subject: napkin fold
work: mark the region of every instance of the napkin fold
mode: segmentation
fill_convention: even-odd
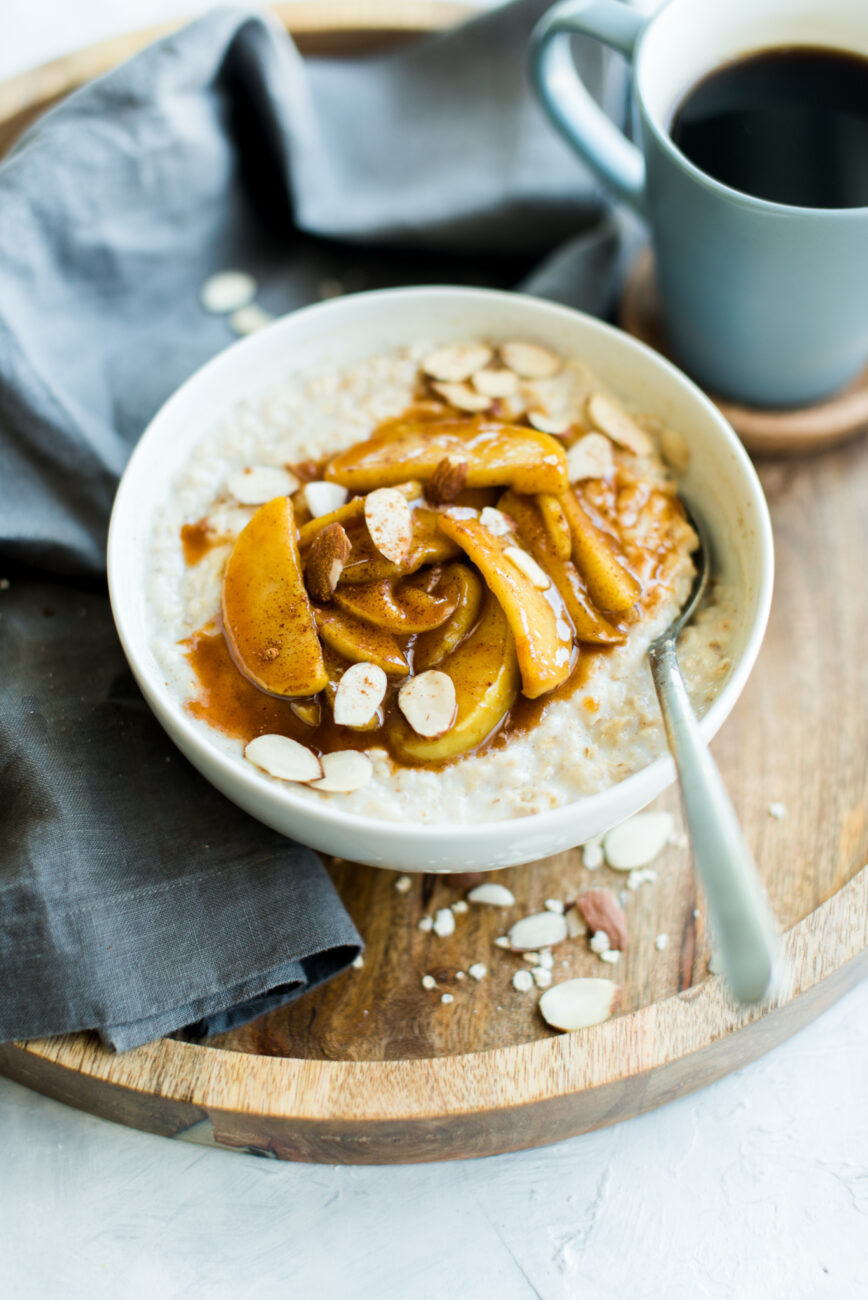
[[[262,305],[278,313],[316,299],[326,278],[371,286],[429,281],[516,285],[604,312],[623,247],[622,234],[590,176],[546,124],[526,85],[526,43],[546,0],[522,0],[388,57],[304,62],[277,22],[256,11],[213,12],[70,97],[34,125],[0,169],[0,1041],[92,1028],[117,1051],[182,1028],[201,1034],[223,1031],[298,996],[349,965],[362,943],[316,855],[259,825],[216,793],[175,750],[151,715],[131,678],[114,632],[103,579],[106,530],[116,484],[135,441],[155,411],[184,378],[233,339],[227,321],[202,312],[197,291],[215,270],[239,266],[258,277]],[[592,43],[577,49],[582,75],[614,117],[624,119],[624,70]]]

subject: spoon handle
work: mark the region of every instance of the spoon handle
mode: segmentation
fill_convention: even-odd
[[[773,919],[754,863],[715,762],[703,740],[678,663],[674,639],[668,638],[653,643],[648,654],[668,741],[679,775],[685,815],[695,862],[705,889],[715,948],[721,958],[726,979],[736,1000],[743,1003],[758,1002],[773,991],[780,972],[780,949]]]

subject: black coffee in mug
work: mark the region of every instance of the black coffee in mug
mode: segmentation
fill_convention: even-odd
[[[868,58],[828,48],[784,47],[757,52],[717,68],[689,91],[675,111],[670,128],[671,139],[695,166],[721,183],[749,195],[781,204],[824,209],[868,207]]]

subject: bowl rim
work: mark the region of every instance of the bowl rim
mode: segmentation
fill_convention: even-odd
[[[184,734],[185,742],[207,766],[215,765],[231,786],[241,787],[253,797],[296,813],[311,824],[376,835],[386,848],[388,842],[423,836],[433,852],[460,842],[469,847],[480,847],[486,838],[535,828],[542,835],[555,837],[560,826],[576,816],[579,807],[592,803],[601,821],[612,804],[611,825],[621,819],[618,808],[637,787],[654,787],[643,802],[647,802],[669,783],[660,777],[673,762],[667,751],[612,786],[556,807],[515,817],[477,822],[435,823],[374,817],[337,808],[296,791],[292,783],[279,783],[250,764],[246,766],[211,742],[206,726],[189,717],[145,657],[145,652],[129,623],[118,575],[128,541],[124,534],[127,503],[134,497],[138,468],[146,448],[192,387],[205,384],[228,360],[260,346],[262,337],[323,315],[338,314],[350,304],[370,299],[383,304],[421,297],[448,299],[456,296],[492,304],[525,305],[556,318],[573,321],[577,318],[627,352],[645,357],[704,409],[736,460],[756,519],[758,563],[755,617],[741,654],[725,684],[699,722],[706,742],[711,740],[741,695],[759,653],[770,613],[774,571],[774,550],[770,513],[756,472],[733,428],[709,398],[675,364],[626,332],[583,311],[525,293],[457,285],[423,285],[371,290],[294,309],[254,334],[233,342],[198,368],[159,406],[139,438],[122,475],[112,509],[107,540],[107,571],[110,602],[117,633],[132,672],[162,726],[166,725],[150,699],[152,694]]]

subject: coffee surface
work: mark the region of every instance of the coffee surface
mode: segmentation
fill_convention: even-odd
[[[782,204],[826,209],[868,206],[868,58],[827,48],[793,47],[761,51],[716,69],[694,86],[676,108],[670,128],[672,140],[691,162],[714,179],[745,194]]]

